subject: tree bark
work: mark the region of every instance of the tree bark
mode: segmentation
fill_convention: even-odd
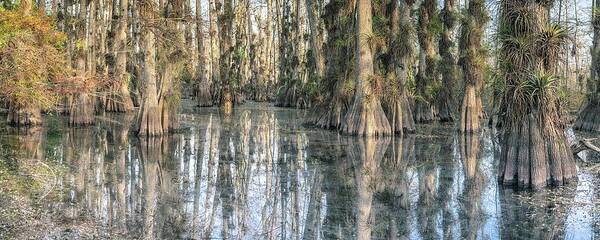
[[[438,117],[441,122],[453,122],[454,120],[453,112],[455,107],[455,102],[453,90],[457,80],[457,62],[452,50],[455,46],[454,40],[455,24],[457,20],[456,5],[455,0],[444,0],[444,7],[440,14],[444,28],[443,32],[438,45],[439,51],[441,56],[441,60],[439,68],[442,78],[442,87],[440,88],[440,92],[436,99],[436,105]]]
[[[198,104],[201,107],[208,107],[213,105],[212,97],[210,92],[211,86],[210,78],[206,76],[206,55],[204,43],[204,35],[202,13],[202,1],[196,1],[195,6],[196,16],[196,36],[198,60],[196,70],[197,81],[200,83],[199,86],[197,98]]]
[[[593,41],[591,50],[592,60],[590,71],[591,75],[588,84],[588,97],[587,102],[579,113],[574,125],[573,128],[577,130],[587,131],[600,132],[600,57],[600,12],[597,10],[600,9],[600,1],[596,0],[595,5],[591,8],[594,9],[592,16],[593,20],[592,23],[594,35],[593,36]]]
[[[151,25],[158,15],[157,6],[152,0],[144,0],[137,3],[141,19],[144,23],[141,30],[141,39],[140,39],[142,55],[142,72],[141,79],[144,85],[143,97],[137,123],[137,134],[140,136],[160,136],[167,133],[162,124],[161,114],[162,110],[159,106],[159,99],[157,82],[156,63],[156,52],[155,35]]]
[[[114,43],[112,56],[115,56],[112,73],[116,83],[116,86],[111,87],[109,96],[106,100],[105,105],[106,111],[111,112],[130,112],[133,108],[133,104],[129,90],[129,79],[126,67],[128,50],[127,46],[128,18],[128,0],[120,0],[119,2],[118,15],[114,14],[117,18],[112,21],[117,21],[116,28],[114,40]],[[116,9],[112,11],[117,11]]]
[[[356,48],[356,84],[354,96],[354,102],[345,117],[345,121],[342,124],[342,132],[352,135],[366,136],[387,135],[391,135],[391,128],[380,104],[378,93],[373,90],[372,83],[374,77],[373,60],[373,56],[370,44],[368,38],[373,35],[372,26],[372,11],[371,0],[358,0],[357,5],[357,22],[356,37],[357,41]]]
[[[310,40],[312,56],[315,63],[317,75],[319,81],[324,77],[325,65],[322,48],[323,41],[320,26],[321,26],[319,12],[315,0],[305,0],[306,10],[308,18],[309,25],[310,31]]]
[[[460,45],[459,47],[461,55],[459,62],[463,72],[464,84],[465,84],[461,109],[460,122],[459,131],[468,133],[480,131],[480,124],[481,114],[483,111],[481,103],[481,91],[483,87],[485,62],[482,60],[486,57],[481,53],[484,29],[489,19],[486,12],[485,5],[485,1],[481,0],[471,0],[468,7],[466,17],[463,23],[460,39]]]
[[[220,35],[218,25],[219,25],[218,20],[219,10],[221,5],[219,0],[209,0],[210,7],[209,12],[209,19],[210,51],[210,55],[211,67],[210,80],[212,84],[213,92],[212,98],[213,102],[220,101],[220,95],[221,91],[217,88],[221,84],[220,77],[221,66],[220,63]]]
[[[550,50],[562,47],[553,41],[543,41],[544,30],[547,26],[549,17],[547,13],[552,1],[541,2],[530,0],[526,1],[518,0],[504,0],[500,2],[501,31],[499,36],[503,36],[500,57],[501,61],[512,63],[502,65],[502,73],[506,81],[506,88],[502,102],[506,107],[503,116],[502,154],[500,163],[499,178],[504,185],[509,185],[524,189],[536,189],[565,184],[577,180],[577,172],[576,165],[565,135],[558,102],[555,90],[557,81],[548,81],[547,86],[537,87],[533,92],[519,87],[531,80],[540,81],[546,81],[538,75],[556,72],[556,59],[546,53]],[[516,49],[512,44],[512,39],[521,39],[530,43],[536,43]],[[526,28],[521,28],[523,22],[534,23]],[[521,58],[522,54],[531,57]]]
[[[430,92],[428,92],[428,88],[431,88],[436,79],[436,53],[434,49],[434,34],[431,28],[432,20],[437,13],[437,2],[434,0],[423,0],[419,9],[418,30],[419,43],[421,48],[419,59],[419,66],[416,78],[416,94],[420,97],[416,99],[414,120],[418,123],[427,123],[433,121],[432,97]]]
[[[409,103],[408,96],[405,85],[408,80],[411,60],[414,52],[413,43],[413,38],[414,28],[411,19],[411,12],[414,1],[410,0],[403,0],[398,2],[394,2],[391,20],[391,58],[387,76],[388,80],[389,88],[394,90],[385,100],[383,103],[393,133],[397,134],[410,133],[415,131],[415,125],[413,117],[412,107]]]
[[[92,0],[89,2],[83,0],[80,1],[79,18],[79,23],[77,33],[77,40],[81,42],[81,46],[76,46],[75,56],[76,62],[76,76],[87,85],[90,76],[94,76],[94,71],[90,68],[95,68],[94,62],[90,56],[93,52],[93,41],[90,41],[93,36],[86,35],[87,27],[94,27],[94,23],[93,19],[95,15],[94,2],[97,0]],[[90,125],[95,123],[95,97],[91,96],[89,91],[95,90],[93,89],[87,89],[79,93],[74,94],[70,96],[69,113],[69,125]],[[87,20],[87,10],[88,6],[90,10],[89,23]]]
[[[229,114],[232,112],[234,101],[234,95],[231,83],[237,80],[230,78],[232,61],[233,48],[231,40],[234,13],[232,6],[232,0],[224,0],[223,11],[219,16],[220,34],[220,55],[221,53],[220,61],[221,65],[220,72],[221,87],[220,106],[225,114]]]

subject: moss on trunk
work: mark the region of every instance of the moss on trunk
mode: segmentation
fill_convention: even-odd
[[[483,87],[484,79],[485,56],[482,52],[482,45],[484,29],[489,19],[486,12],[484,0],[471,0],[469,5],[465,19],[463,20],[459,46],[460,52],[460,58],[459,63],[462,69],[465,87],[461,106],[459,131],[464,132],[475,132],[479,131],[481,125],[480,121],[483,111],[481,101],[481,91]]]
[[[437,55],[434,49],[434,43],[435,33],[432,27],[436,25],[432,23],[437,13],[437,2],[434,0],[424,0],[419,8],[418,31],[418,35],[420,47],[419,66],[416,78],[416,94],[420,97],[416,99],[414,117],[415,122],[420,123],[426,123],[434,121],[434,114],[432,104],[434,99],[432,95],[432,88],[436,80],[436,75]]]
[[[566,184],[577,179],[576,165],[565,135],[561,117],[556,90],[557,78],[553,75],[556,71],[556,55],[549,54],[561,48],[564,42],[561,36],[548,37],[554,30],[548,27],[548,10],[553,1],[513,0],[502,0],[501,5],[501,30],[500,35],[502,44],[500,54],[501,70],[506,82],[506,88],[502,102],[506,107],[503,113],[502,126],[503,135],[501,140],[502,152],[500,161],[499,180],[505,185],[516,186],[522,189],[538,189],[550,186]],[[523,41],[537,44],[517,44]]]
[[[341,128],[342,132],[353,135],[365,136],[388,135],[392,133],[389,123],[381,106],[378,94],[374,91],[372,82],[377,80],[374,78],[373,59],[371,45],[368,39],[373,34],[372,27],[372,13],[371,0],[358,0],[357,6],[358,18],[357,31],[356,36],[357,40],[356,51],[356,84],[354,96],[354,102],[346,115]]]

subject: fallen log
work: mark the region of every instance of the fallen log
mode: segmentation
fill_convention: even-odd
[[[576,155],[580,152],[587,150],[590,150],[595,152],[600,153],[600,147],[595,146],[592,142],[593,141],[599,139],[597,138],[593,138],[589,139],[582,139],[580,140],[576,143],[572,145],[571,144],[571,149],[574,155]]]

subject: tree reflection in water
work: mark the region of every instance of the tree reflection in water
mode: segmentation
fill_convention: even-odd
[[[66,231],[76,231],[83,222],[126,238],[165,239],[193,238],[274,239],[484,239],[526,237],[547,239],[558,238],[571,238],[582,231],[575,223],[584,216],[589,216],[593,208],[557,203],[556,199],[574,199],[567,189],[534,195],[509,192],[498,188],[496,181],[496,164],[491,133],[472,136],[445,135],[433,137],[421,135],[389,138],[358,138],[342,136],[332,132],[302,127],[302,111],[242,108],[226,118],[216,112],[199,115],[186,123],[191,130],[168,137],[140,139],[129,134],[129,126],[119,125],[127,119],[106,122],[94,127],[72,128],[53,126],[24,133],[8,133],[0,139],[2,146],[12,150],[7,153],[22,163],[56,160],[65,167],[55,190],[44,201],[49,213],[55,213]],[[593,215],[590,226],[584,233],[590,236],[598,235],[598,215]],[[598,207],[597,192],[589,191],[579,198],[591,199],[591,205]],[[438,132],[453,133],[450,129],[439,128]]]

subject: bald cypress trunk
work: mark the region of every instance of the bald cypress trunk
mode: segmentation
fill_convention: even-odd
[[[391,129],[388,120],[385,115],[381,106],[378,93],[374,91],[372,82],[374,78],[373,53],[368,38],[373,35],[372,24],[372,9],[371,0],[358,0],[356,9],[357,13],[357,27],[355,36],[357,40],[356,49],[356,65],[355,69],[356,75],[356,82],[354,97],[354,102],[349,110],[346,114],[344,122],[342,124],[341,130],[347,134],[363,136],[390,135]]]
[[[212,99],[213,103],[220,101],[220,91],[217,87],[221,85],[220,78],[220,39],[220,35],[218,26],[218,18],[219,10],[221,5],[220,0],[209,0],[209,24],[210,46],[210,59],[211,63],[210,76],[210,81],[212,85],[213,92]]]
[[[156,70],[156,51],[155,34],[150,24],[158,17],[158,9],[155,3],[151,0],[137,1],[137,5],[142,22],[141,37],[140,41],[141,45],[142,59],[142,65],[141,80],[144,86],[143,93],[143,97],[137,122],[137,134],[141,136],[159,136],[167,133],[167,129],[163,128],[161,114],[162,110],[159,105],[158,80]]]
[[[322,36],[321,28],[320,12],[318,8],[319,3],[316,2],[316,0],[305,0],[307,16],[308,18],[310,33],[310,37],[311,51],[317,74],[319,80],[324,77],[325,65],[322,48],[323,41]]]
[[[418,30],[418,35],[420,47],[419,66],[416,78],[416,94],[420,97],[416,99],[414,117],[415,122],[421,123],[425,123],[433,121],[434,117],[432,106],[433,98],[432,93],[428,91],[432,86],[435,81],[436,75],[436,53],[434,47],[434,34],[431,28],[433,19],[437,13],[437,4],[435,0],[423,0],[419,9]]]
[[[438,117],[441,122],[453,122],[454,120],[453,112],[455,108],[455,100],[453,94],[454,87],[458,78],[457,73],[457,62],[452,50],[455,46],[454,39],[455,27],[457,19],[456,6],[456,0],[444,0],[444,7],[440,14],[444,29],[438,45],[441,58],[439,69],[441,74],[442,82],[442,87],[436,99],[436,105]]]
[[[408,96],[406,89],[406,83],[408,80],[411,61],[414,51],[413,43],[415,30],[411,20],[411,12],[414,1],[410,0],[402,0],[392,6],[391,29],[391,56],[388,72],[388,83],[393,90],[391,94],[383,99],[384,108],[392,130],[396,134],[410,133],[415,131],[415,125],[413,117],[412,107],[409,103]]]
[[[484,29],[489,19],[486,12],[484,0],[471,0],[469,4],[465,18],[463,21],[459,48],[461,58],[459,62],[463,72],[464,84],[465,84],[461,109],[459,132],[476,132],[480,130],[480,118],[483,111],[481,101],[481,91],[483,87],[484,79],[485,56],[481,53]]]
[[[114,15],[113,26],[115,29],[114,43],[112,51],[112,55],[115,59],[112,65],[112,76],[116,82],[115,86],[111,87],[109,95],[105,103],[105,109],[109,112],[130,112],[133,108],[133,104],[129,90],[129,76],[126,69],[128,48],[127,47],[128,17],[128,9],[129,5],[127,0],[119,0],[120,3],[117,9],[112,10],[119,13]],[[116,27],[114,24],[116,21]]]
[[[593,9],[594,9],[592,15],[593,19],[592,24],[594,33],[591,51],[592,62],[590,71],[591,75],[588,85],[588,97],[587,102],[582,109],[579,114],[573,128],[577,130],[600,132],[600,57],[600,12],[597,10],[600,9],[600,1],[596,0]]]
[[[202,1],[196,1],[195,5],[196,15],[196,40],[198,60],[196,70],[196,74],[199,84],[198,94],[197,97],[198,105],[202,107],[208,107],[213,105],[212,97],[210,92],[210,88],[211,84],[210,79],[206,74],[207,67],[206,66],[206,54],[204,42],[205,41],[204,36],[203,21],[201,13],[202,11]]]
[[[542,2],[534,0],[502,0],[501,5],[501,26],[502,46],[499,57],[503,64],[501,70],[507,86],[501,103],[506,106],[501,114],[504,118],[502,126],[503,136],[501,140],[502,152],[499,174],[499,180],[505,185],[512,185],[527,189],[539,189],[551,185],[562,185],[576,180],[577,176],[576,165],[564,132],[564,124],[561,119],[556,90],[556,64],[559,50],[566,41],[566,37],[552,34],[556,31],[548,26],[549,10],[553,1]],[[517,44],[523,41],[534,44]]]
[[[94,75],[95,61],[91,60],[91,56],[93,52],[93,45],[90,44],[90,38],[94,37],[86,34],[88,26],[92,28],[95,21],[93,21],[95,9],[95,0],[90,0],[90,2],[83,0],[79,2],[80,6],[79,13],[79,23],[76,32],[80,46],[76,46],[75,55],[75,59],[76,77],[80,78],[86,84],[89,77]],[[95,89],[87,89],[79,93],[74,94],[70,96],[69,109],[69,125],[90,125],[95,123],[95,98],[89,94]],[[89,22],[88,23],[87,10],[89,6],[90,12]]]
[[[231,66],[232,62],[233,48],[231,36],[232,32],[234,12],[232,5],[232,0],[224,0],[223,11],[219,16],[220,34],[220,73],[221,88],[220,107],[227,114],[232,112],[234,101],[234,96],[231,82],[236,80],[231,78]]]

